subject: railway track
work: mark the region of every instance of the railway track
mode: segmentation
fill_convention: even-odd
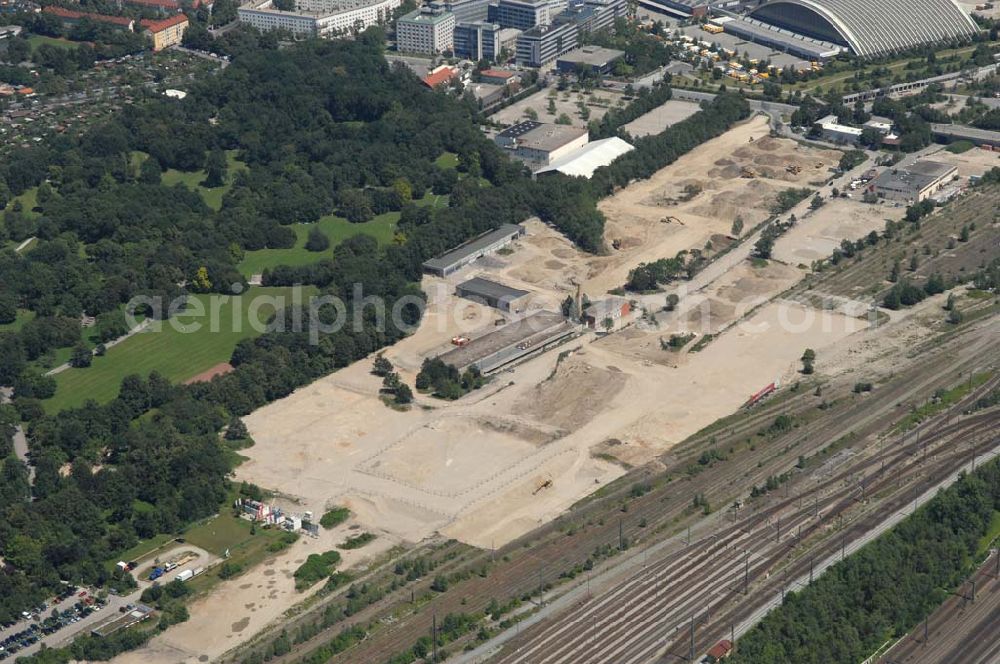
[[[1000,627],[1000,579],[996,562],[1000,552],[995,550],[986,561],[967,582],[927,619],[926,624],[921,624],[897,643],[879,660],[879,664],[937,664],[941,662],[961,662],[965,664],[995,664],[1000,661],[1000,641],[997,632]],[[976,585],[973,597],[973,581]]]
[[[861,492],[870,496],[919,479],[924,472],[923,454],[930,451],[938,469],[959,467],[971,458],[965,449],[942,450],[956,438],[994,445],[1000,412],[990,412],[949,422],[947,417],[936,418],[914,433],[905,435],[884,454],[861,459],[813,488],[809,493],[813,500],[800,501],[801,496],[783,499],[703,540],[675,550],[626,580],[610,592],[586,602],[556,620],[545,622],[526,632],[496,659],[497,664],[590,663],[634,663],[655,661],[666,648],[687,658],[690,647],[678,647],[695,631],[695,652],[710,644],[721,624],[727,627],[748,609],[740,611],[740,581],[757,594],[772,577],[772,572],[795,551],[803,540],[834,530],[836,520],[860,503],[854,483],[856,477],[868,477]],[[846,541],[826,538],[817,552],[845,547]],[[782,572],[798,573],[803,565],[808,572],[809,560],[801,557]],[[716,624],[716,629],[699,629],[702,623]]]

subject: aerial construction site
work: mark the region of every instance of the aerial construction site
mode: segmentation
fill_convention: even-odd
[[[653,662],[700,656],[716,643],[744,632],[773,603],[892,524],[888,520],[997,446],[997,411],[965,416],[962,407],[998,387],[994,364],[1000,345],[994,302],[960,285],[954,290],[967,322],[957,327],[943,321],[944,293],[898,312],[872,307],[900,248],[886,242],[836,269],[815,269],[833,250],[902,220],[906,207],[830,195],[872,166],[838,172],[841,151],[774,136],[765,117],[754,117],[603,201],[606,253],[587,255],[537,218],[450,252],[423,279],[428,306],[418,330],[383,353],[409,385],[429,358],[483,371],[487,383],[454,401],[419,393],[410,408],[387,408],[370,360],[346,367],[244,418],[255,442],[235,476],[275,492],[277,502],[319,514],[339,505],[350,509],[352,526],[379,536],[361,571],[370,587],[385,587],[385,597],[330,629],[372,624],[366,639],[332,659],[338,662],[381,662],[428,633],[446,613],[484,611],[490,601],[515,603],[496,614],[486,640],[459,639],[448,650],[463,662]],[[176,661],[178,652],[202,652],[234,662],[265,647],[278,625],[290,632],[345,598],[336,592],[277,620],[301,598],[281,590],[308,549],[299,546],[276,559],[286,578],[248,574],[240,588],[193,604],[193,624],[219,624],[232,635],[222,647],[189,634],[169,646],[155,640],[141,654],[148,661]],[[995,219],[980,223],[970,242],[946,248],[963,223],[997,207],[1000,191],[993,185],[972,190],[937,213],[920,237],[900,246],[932,247],[913,277],[975,269],[981,259],[975,252],[1000,238]],[[635,267],[679,255],[703,258],[694,274],[649,293],[624,289]],[[430,587],[430,576],[400,588],[388,563],[400,550],[453,579],[448,593]],[[961,398],[910,422],[906,416],[941,391],[971,380]],[[768,261],[750,255],[765,224],[786,223]],[[323,629],[275,661],[296,661],[333,637]],[[934,159],[963,158],[962,177],[983,173],[991,162],[943,152]],[[264,617],[234,607],[251,606],[270,596]],[[786,190],[809,190],[796,203],[780,206]],[[801,357],[810,348],[816,371],[803,374]]]

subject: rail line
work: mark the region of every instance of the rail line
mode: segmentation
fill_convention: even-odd
[[[713,613],[739,614],[729,606],[739,595],[741,581],[747,586],[771,579],[771,571],[792,553],[803,539],[834,528],[832,521],[854,507],[865,493],[869,496],[902,484],[917,481],[925,472],[922,454],[933,452],[938,468],[962,466],[972,455],[959,445],[943,451],[944,444],[959,437],[977,444],[996,440],[995,427],[1000,421],[1000,412],[990,412],[950,421],[950,415],[940,416],[898,438],[884,453],[858,460],[809,491],[814,499],[802,506],[801,496],[782,499],[718,533],[670,553],[605,594],[585,602],[559,618],[541,623],[527,632],[497,659],[498,664],[617,663],[627,664],[654,661],[669,642],[671,651],[701,623],[710,623]],[[826,540],[820,548],[836,550],[847,542]],[[706,640],[708,631],[695,629],[696,647]],[[808,569],[809,559],[799,558],[798,567]],[[854,479],[863,477],[860,493]]]

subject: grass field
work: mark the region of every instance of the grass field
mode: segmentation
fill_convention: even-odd
[[[81,44],[86,42],[75,42],[65,39],[52,37],[41,35],[31,35],[28,39],[33,54],[40,45],[49,45],[67,49],[74,48]]]
[[[0,332],[18,332],[24,325],[35,317],[35,312],[22,309],[18,309],[16,318],[12,323],[0,324]]]
[[[435,160],[435,165],[443,169],[452,168],[456,168],[459,162],[457,154],[449,152],[445,152]]]
[[[950,144],[944,149],[953,154],[960,154],[974,148],[975,146],[971,141],[961,140]]]
[[[19,201],[22,205],[25,215],[29,217],[39,217],[38,213],[34,211],[34,207],[37,206],[37,198],[38,186],[29,189],[20,195],[12,199],[8,205],[8,210],[12,207],[14,203]]]
[[[151,331],[140,333],[109,349],[104,357],[95,357],[91,367],[83,369],[69,369],[56,375],[57,391],[54,397],[43,402],[46,410],[51,413],[82,405],[90,398],[102,404],[117,396],[121,380],[128,374],[146,375],[155,370],[173,382],[180,382],[229,359],[237,342],[260,334],[250,323],[253,296],[290,296],[291,288],[251,288],[241,299],[241,306],[235,306],[231,300],[223,303],[218,308],[216,332],[210,325],[210,295],[194,295],[191,299],[199,301],[206,316],[194,317],[190,312],[171,319],[183,325],[200,325],[200,329],[186,333],[180,326],[165,322],[159,332]],[[265,322],[274,308],[266,300],[254,313],[255,319]]]
[[[310,252],[304,248],[310,228],[316,226],[330,239],[331,247],[354,235],[367,234],[384,244],[392,240],[400,214],[396,212],[390,212],[363,223],[353,223],[331,214],[323,217],[314,224],[294,224],[289,226],[296,234],[297,238],[295,246],[288,249],[264,249],[246,252],[245,256],[238,266],[241,273],[248,277],[255,274],[260,274],[266,268],[271,268],[281,265],[298,266],[318,262],[321,258],[329,256],[329,250],[322,252]]]
[[[246,165],[237,160],[237,150],[226,150],[227,172],[226,183],[220,187],[212,188],[201,187],[201,182],[205,181],[206,175],[204,169],[191,172],[184,172],[169,168],[162,173],[161,181],[166,187],[181,184],[191,190],[198,192],[209,207],[217,211],[221,209],[223,196],[230,190],[235,173],[240,170],[246,169]],[[137,169],[148,156],[142,152],[132,152],[132,164]]]

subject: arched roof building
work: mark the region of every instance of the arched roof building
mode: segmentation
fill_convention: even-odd
[[[864,57],[876,56],[909,49],[924,44],[971,37],[978,31],[977,25],[955,0],[772,0],[751,12],[752,18],[803,35],[846,46],[856,55]]]

